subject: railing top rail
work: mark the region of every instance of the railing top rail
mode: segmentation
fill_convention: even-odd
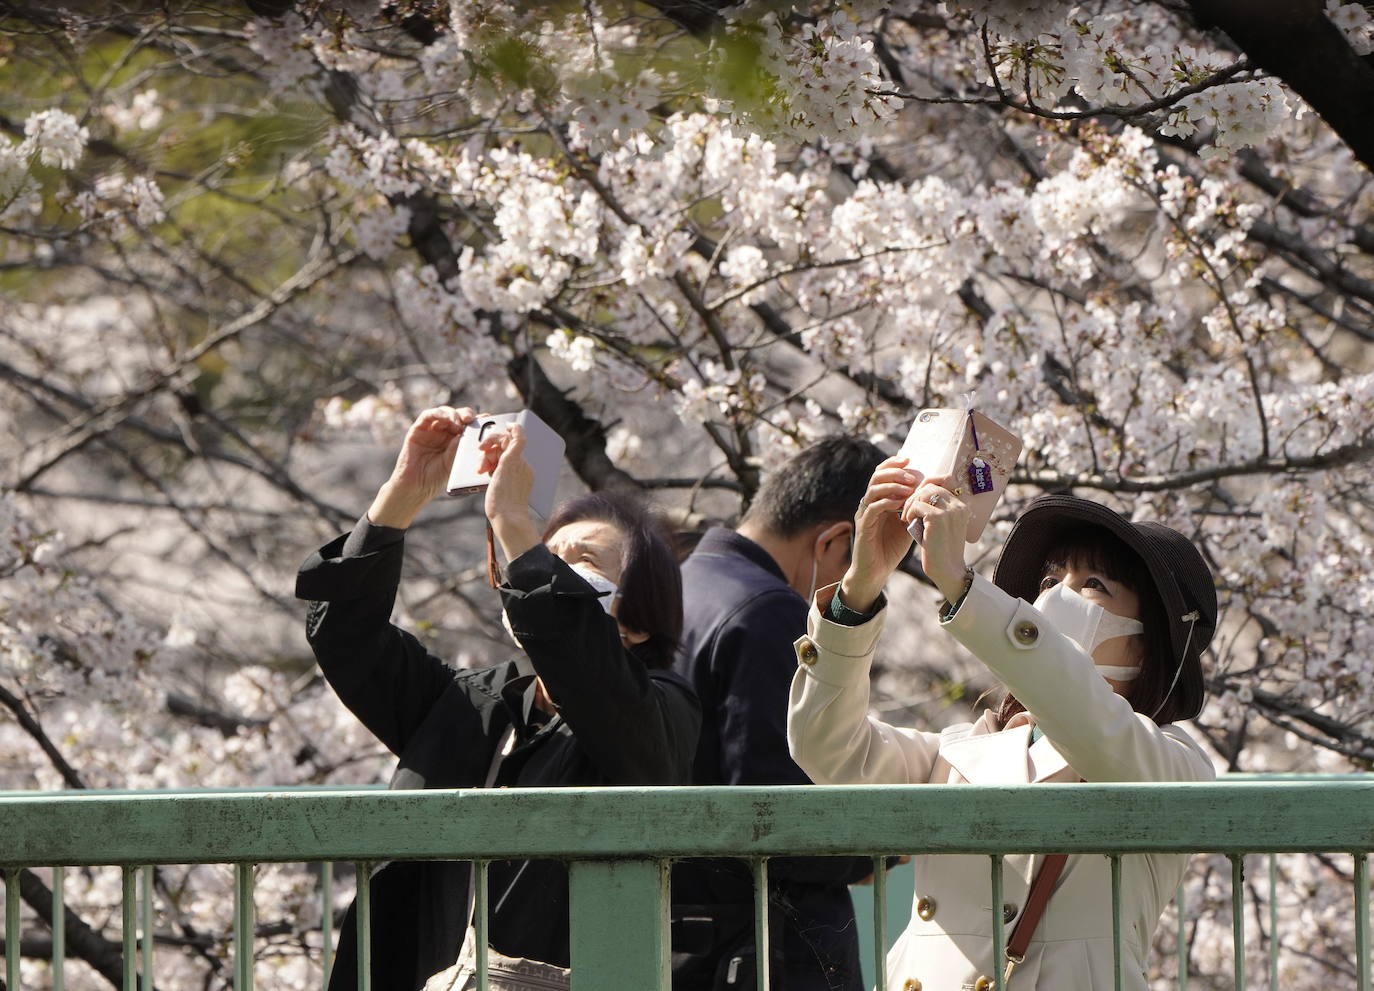
[[[1374,776],[1331,778],[1239,779],[1208,783],[1080,784],[1076,785],[522,789],[408,791],[311,789],[211,792],[0,794],[0,866],[55,864],[250,862],[320,860],[835,855],[882,853],[1150,852],[1227,852],[1364,851],[1374,849]]]

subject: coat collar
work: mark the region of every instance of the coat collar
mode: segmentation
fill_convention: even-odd
[[[1021,713],[1013,718],[1005,729],[997,730],[992,713],[984,713],[967,736],[946,743],[941,748],[941,754],[954,770],[972,784],[1022,784],[1046,781],[1070,766],[1047,737],[1042,737],[1034,744],[1029,744],[1033,720]]]
[[[741,557],[751,562],[764,571],[787,584],[786,576],[776,561],[762,546],[732,530],[721,527],[713,527],[706,532],[693,550],[692,555],[715,556],[732,556]]]

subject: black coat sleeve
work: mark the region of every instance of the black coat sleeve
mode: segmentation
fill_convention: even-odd
[[[510,563],[501,591],[506,612],[518,640],[578,742],[610,784],[688,784],[700,725],[700,707],[692,690],[678,677],[668,672],[652,672],[621,642],[617,622],[604,611],[595,591],[542,543]]]
[[[324,674],[342,701],[390,751],[400,756],[414,732],[457,675],[455,671],[424,648],[416,638],[390,623],[404,552],[403,538],[347,555],[344,550],[347,534],[324,546],[304,562],[297,576],[296,595],[311,602],[307,615],[307,637]]]

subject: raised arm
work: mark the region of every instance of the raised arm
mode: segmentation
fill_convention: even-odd
[[[907,470],[905,458],[889,458],[876,468],[856,515],[854,548],[851,564],[839,586],[820,590],[808,616],[808,634],[795,645],[799,664],[792,682],[788,724],[789,746],[794,760],[818,783],[923,783],[929,780],[938,749],[939,735],[895,727],[869,716],[869,668],[886,613],[880,596],[885,583],[912,545],[900,512],[915,490],[922,476]],[[836,595],[848,622],[840,623],[829,617]]]
[[[607,779],[616,784],[687,784],[700,726],[700,708],[695,696],[681,679],[667,672],[652,672],[622,643],[617,622],[603,610],[594,589],[540,542],[510,563],[501,593],[509,622],[533,667],[579,743]]]
[[[369,526],[365,519],[352,534],[339,537],[312,555],[302,566],[297,576],[296,595],[310,601],[307,617],[307,637],[324,674],[342,701],[389,750],[399,755],[432,706],[455,676],[453,670],[428,652],[414,637],[390,623],[403,555],[403,531]]]
[[[944,620],[945,629],[982,661],[1033,714],[1040,728],[1074,769],[1087,781],[1178,781],[1211,779],[1215,772],[1209,759],[1186,733],[1173,725],[1160,727],[1113,690],[1079,646],[1057,632],[1033,606],[1004,592],[982,576],[977,576],[953,615]]]
[[[398,754],[453,677],[453,671],[438,658],[430,655],[414,637],[390,624],[404,553],[404,532],[421,509],[442,491],[454,458],[457,440],[475,414],[468,408],[437,407],[422,412],[409,428],[391,475],[380,488],[368,512],[351,534],[338,538],[310,557],[301,567],[296,584],[296,596],[312,601],[307,616],[307,636],[324,673],[344,703],[393,752]]]
[[[856,626],[843,625],[826,618],[819,606],[813,605],[807,624],[808,633],[795,644],[798,665],[792,681],[788,715],[788,743],[793,758],[816,784],[911,784],[928,782],[938,753],[939,734],[896,727],[870,716],[869,680],[872,657],[883,626],[886,610],[880,606],[875,616]],[[828,607],[837,585],[819,591],[815,601]]]
[[[1031,604],[1010,595],[964,566],[964,535],[969,511],[949,479],[930,479],[909,500],[906,511],[924,519],[923,567],[950,604],[941,615],[946,629],[995,673],[1035,718],[1040,728],[1074,769],[1088,781],[1205,780],[1215,775],[1209,759],[1184,731],[1174,726],[1158,726],[1146,715],[1139,713],[1096,672],[1091,656],[1056,630]]]
[[[624,643],[617,623],[602,607],[595,591],[542,543],[527,508],[534,475],[523,456],[524,436],[518,425],[484,439],[482,448],[494,466],[484,505],[495,535],[510,562],[502,592],[505,610],[521,646],[577,740],[606,778],[617,784],[667,784],[688,782],[700,724],[700,706],[687,684],[668,672],[650,672]]]

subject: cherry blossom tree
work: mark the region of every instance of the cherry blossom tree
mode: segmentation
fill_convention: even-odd
[[[176,787],[381,781],[386,759],[313,673],[290,589],[295,563],[361,512],[411,415],[436,401],[534,410],[568,440],[569,484],[642,490],[690,529],[739,516],[766,470],[812,439],[846,429],[894,447],[920,407],[972,403],[1024,434],[1027,452],[977,558],[989,565],[1019,507],[1042,491],[1072,491],[1178,527],[1198,541],[1216,573],[1225,616],[1208,665],[1214,700],[1197,724],[1224,770],[1363,770],[1374,755],[1370,457],[1374,450],[1374,188],[1369,184],[1374,22],[1361,3],[1029,3],[750,3],[256,2],[0,6],[0,279],[0,397],[6,470],[0,495],[0,687],[3,788]],[[478,507],[454,500],[416,526],[402,617],[459,664],[494,659],[504,649],[475,551]],[[1284,987],[1326,986],[1350,967],[1350,866],[1330,858],[1282,858]],[[229,875],[204,867],[158,871],[158,982],[223,987]],[[909,630],[881,660],[880,687],[903,718],[935,725],[963,716],[985,682],[935,646],[918,582],[893,593]],[[259,880],[259,954],[285,987],[319,983],[315,869],[280,866]],[[1199,982],[1229,978],[1229,867],[1201,859],[1187,890],[1191,964]],[[88,872],[66,886],[82,923],[71,943],[94,987],[118,980],[117,874]],[[37,872],[22,879],[30,911],[42,914],[50,881]],[[1173,973],[1173,933],[1162,930],[1154,963],[1162,982]],[[1267,921],[1251,950],[1267,956]]]

